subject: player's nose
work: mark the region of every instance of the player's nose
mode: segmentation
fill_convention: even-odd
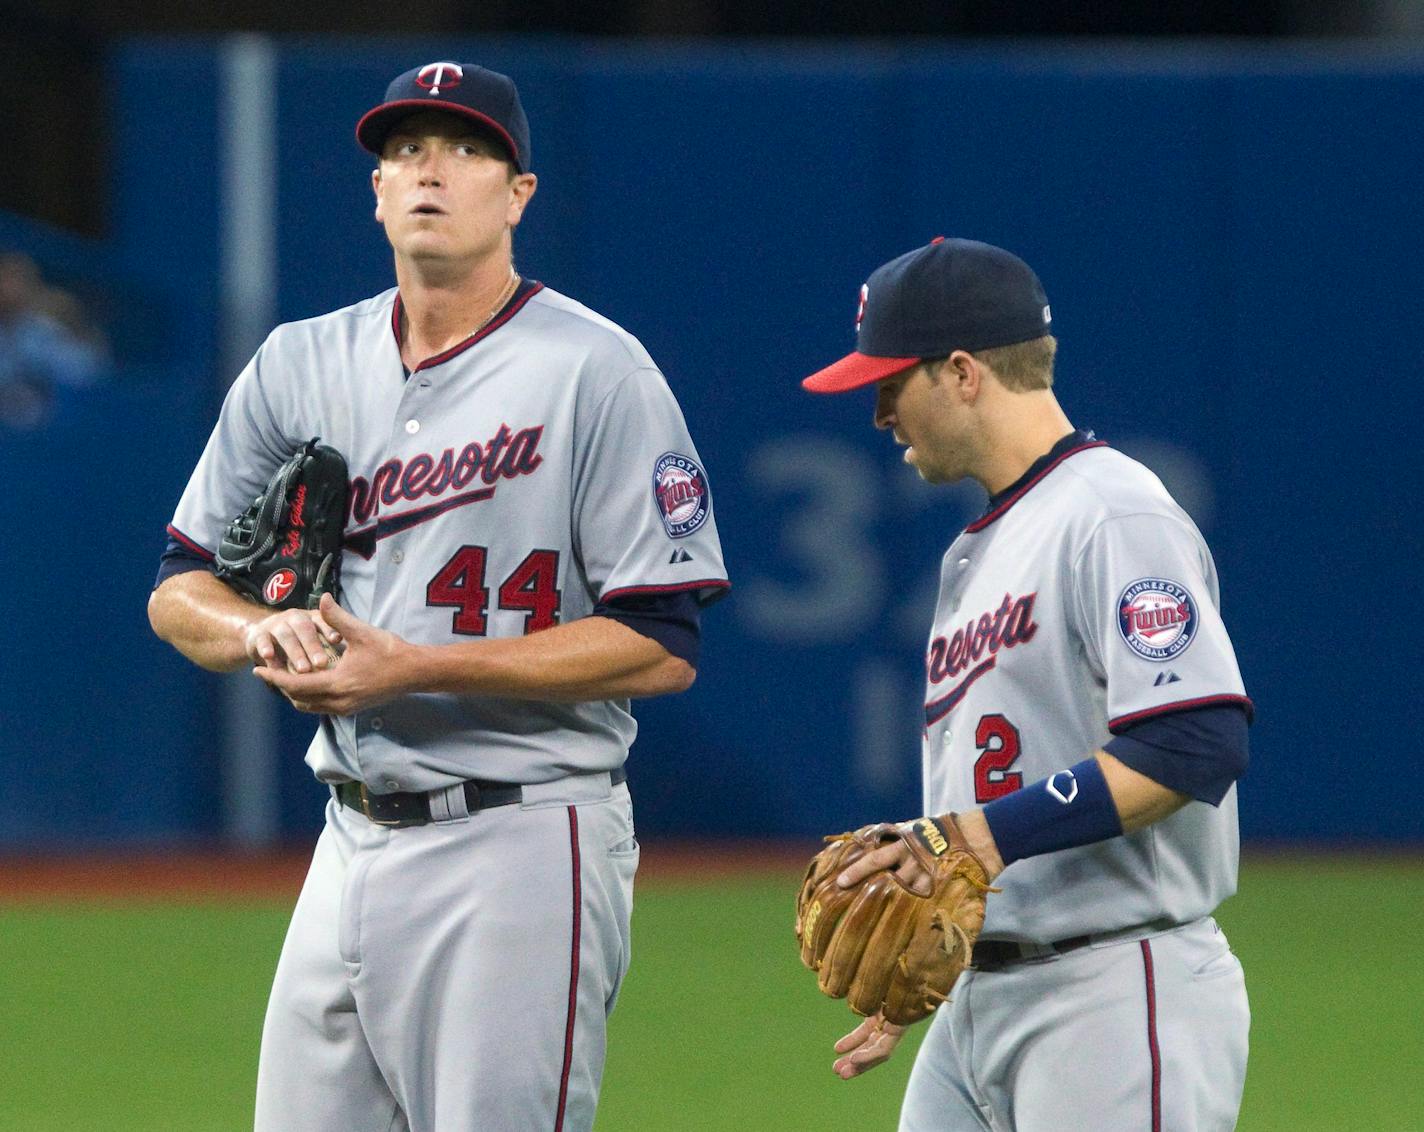
[[[893,428],[896,423],[894,411],[894,397],[882,388],[877,393],[877,397],[874,410],[874,424],[877,429],[884,430]]]
[[[443,159],[438,147],[428,146],[421,152],[418,167],[418,180],[421,185],[440,185],[443,181]]]

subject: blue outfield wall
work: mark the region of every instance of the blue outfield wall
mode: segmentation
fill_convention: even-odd
[[[1202,48],[953,49],[864,45],[690,47],[489,40],[458,44],[289,41],[278,46],[278,316],[314,316],[390,285],[390,252],[370,213],[369,160],[353,143],[353,124],[398,70],[438,58],[474,59],[517,76],[531,121],[539,191],[516,241],[520,270],[605,312],[639,336],[670,377],[707,462],[735,592],[706,615],[703,674],[688,695],[638,705],[642,731],[630,768],[643,828],[674,832],[807,835],[919,811],[918,708],[927,622],[941,551],[983,502],[976,488],[926,488],[870,426],[870,394],[813,400],[797,379],[850,349],[857,288],[873,266],[942,232],[991,240],[1023,254],[1045,280],[1061,345],[1058,392],[1072,420],[1156,467],[1200,523],[1217,555],[1225,612],[1258,713],[1241,801],[1243,833],[1258,839],[1418,841],[1418,646],[1396,603],[1420,582],[1420,294],[1424,56]],[[202,837],[218,826],[212,678],[194,672],[150,637],[142,609],[166,520],[212,421],[217,299],[217,43],[134,42],[112,59],[118,119],[113,237],[93,254],[116,285],[141,289],[162,321],[163,362],[67,408],[45,434],[0,434],[7,625],[0,738],[0,845]],[[316,827],[321,796],[299,762],[311,725],[292,712],[284,718],[283,824],[294,835]]]

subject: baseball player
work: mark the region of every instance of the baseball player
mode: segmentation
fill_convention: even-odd
[[[1216,570],[1201,534],[1149,470],[1070,424],[1051,391],[1054,349],[1048,300],[1030,267],[1001,248],[942,237],[878,268],[862,290],[856,351],[802,382],[818,394],[876,385],[875,424],[905,447],[904,459],[929,483],[976,479],[990,494],[987,510],[955,539],[945,556],[926,658],[923,761],[925,815],[952,814],[995,886],[969,967],[929,1025],[902,1107],[901,1132],[1228,1129],[1234,1126],[1244,1083],[1249,1015],[1242,970],[1211,914],[1235,890],[1238,852],[1235,781],[1245,768],[1250,707],[1220,613]],[[874,1015],[837,1043],[836,1074],[848,1080],[888,1059],[904,1031]],[[869,853],[840,874],[847,887],[884,868],[926,891],[926,872],[900,840]]]
[[[375,155],[375,215],[394,250],[396,288],[329,315],[277,327],[237,380],[177,509],[149,614],[157,633],[202,667],[225,671],[245,667],[320,723],[305,760],[331,791],[325,824],[278,963],[263,1034],[256,1106],[258,1132],[457,1132],[591,1128],[604,1060],[606,1023],[628,965],[631,891],[639,853],[623,766],[636,729],[627,700],[684,690],[694,679],[701,608],[727,589],[707,476],[665,379],[638,341],[615,324],[514,269],[511,237],[535,191],[528,125],[513,81],[476,65],[438,61],[400,75],[357,127],[358,142]],[[315,436],[344,455],[351,473],[339,601],[274,614],[238,598],[207,569],[226,526],[286,458]]]

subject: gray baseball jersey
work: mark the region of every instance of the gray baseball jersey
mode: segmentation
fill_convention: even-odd
[[[1195,705],[1248,701],[1219,609],[1218,581],[1211,556],[1198,530],[1148,469],[1102,444],[1090,443],[1068,451],[989,514],[969,526],[946,553],[928,657],[923,757],[926,813],[972,808],[1061,771],[1109,741],[1112,726]],[[996,882],[1004,890],[988,902],[985,937],[1041,942],[1167,920],[1179,924],[1207,915],[1235,890],[1238,847],[1235,787],[1218,808],[1197,802],[1130,836],[1018,861]]]
[[[341,575],[344,605],[356,615],[416,643],[443,644],[483,636],[512,637],[587,615],[597,602],[628,594],[692,590],[704,598],[727,586],[707,477],[674,397],[641,343],[610,321],[548,288],[528,283],[496,321],[456,349],[428,361],[403,381],[396,330],[399,300],[394,289],[336,313],[277,327],[232,387],[216,428],[179,504],[173,526],[187,540],[209,550],[282,460],[313,435],[343,452],[353,475]],[[349,717],[324,717],[306,759],[323,781],[357,780],[381,792],[428,790],[473,777],[528,784],[621,765],[637,729],[626,702],[551,703],[419,693]]]
[[[1225,1132],[1234,1126],[1244,1086],[1249,1015],[1242,968],[1210,914],[1235,889],[1238,849],[1235,787],[1216,809],[1198,800],[1143,830],[1094,844],[1014,861],[995,881],[981,938],[1018,941],[1020,961],[966,971],[931,1023],[913,1070],[901,1113],[899,1132],[1057,1132],[1061,1129],[1174,1129]],[[1216,569],[1200,533],[1149,470],[1105,445],[1089,442],[1067,448],[960,536],[946,553],[927,662],[924,751],[925,813],[969,809],[1035,783],[1071,799],[1076,783],[1066,769],[1109,741],[1112,726],[1198,705],[1248,702],[1220,613]]]
[[[264,1025],[256,1103],[257,1132],[459,1132],[527,1128],[585,1132],[592,1126],[604,1060],[606,1023],[629,963],[632,889],[639,853],[628,789],[618,774],[636,730],[626,702],[560,703],[415,693],[349,717],[323,717],[306,759],[321,780],[364,782],[372,794],[430,790],[431,823],[393,830],[333,801],[284,945]],[[341,575],[346,609],[422,645],[521,635],[577,619],[621,595],[692,592],[704,601],[727,587],[707,477],[667,383],[636,339],[581,305],[537,284],[525,283],[490,325],[406,375],[399,352],[400,300],[394,290],[323,317],[278,327],[235,383],[172,523],[174,537],[208,552],[281,461],[314,435],[344,453],[352,476]],[[471,811],[463,779],[519,783],[518,798]]]

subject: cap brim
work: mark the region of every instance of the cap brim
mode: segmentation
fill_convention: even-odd
[[[422,110],[438,110],[453,113],[475,122],[493,133],[503,142],[520,171],[524,172],[523,161],[512,138],[505,128],[491,118],[462,104],[430,98],[397,100],[381,104],[365,114],[356,125],[356,137],[362,147],[379,156],[382,151],[386,137],[399,119]]]
[[[900,372],[921,362],[923,358],[878,357],[855,352],[804,379],[801,384],[804,389],[816,393],[836,393],[850,391],[876,382]]]

